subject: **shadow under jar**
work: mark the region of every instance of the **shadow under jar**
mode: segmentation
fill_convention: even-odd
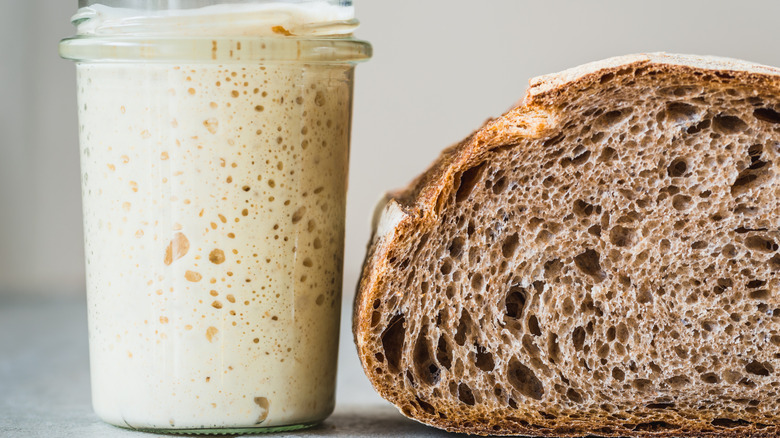
[[[73,20],[78,34],[61,42],[60,55],[77,62],[77,77],[93,409],[107,423],[135,429],[187,433],[233,433],[288,430],[314,425],[329,416],[334,406],[353,77],[354,64],[370,58],[371,46],[350,36],[357,25],[350,1],[201,1],[106,0],[82,2]]]

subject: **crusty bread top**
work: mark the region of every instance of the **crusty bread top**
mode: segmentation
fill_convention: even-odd
[[[524,138],[537,138],[543,135],[554,121],[556,105],[582,90],[619,72],[631,69],[646,68],[674,75],[696,74],[705,79],[728,81],[735,79],[747,84],[753,84],[780,91],[780,68],[724,57],[671,54],[658,52],[620,56],[585,64],[557,73],[540,76],[530,79],[526,97],[515,107],[497,119],[490,120],[465,140],[444,150],[438,159],[422,174],[405,189],[388,194],[380,208],[385,208],[390,200],[395,200],[405,212],[415,208],[418,214],[425,210],[444,183],[444,170],[454,173],[458,171],[463,158],[478,159],[474,154],[479,151],[487,151],[492,146],[512,143]],[[383,235],[375,232],[382,215],[375,215],[373,240]],[[400,207],[390,207],[393,212]],[[431,184],[438,180],[440,184]],[[390,214],[397,219],[397,215]]]
[[[776,124],[777,105],[775,97],[780,95],[780,69],[720,58],[659,54],[646,54],[614,58],[531,80],[531,87],[523,101],[503,116],[490,121],[462,142],[444,151],[437,161],[405,190],[389,195],[375,217],[374,233],[356,298],[353,327],[359,354],[371,382],[383,396],[397,403],[404,390],[388,385],[387,371],[380,377],[383,359],[373,359],[378,352],[376,332],[383,326],[387,332],[396,318],[386,313],[384,301],[399,302],[408,294],[419,294],[414,288],[395,287],[392,297],[384,296],[386,284],[399,283],[397,266],[405,256],[400,254],[415,246],[421,248],[414,239],[431,230],[440,217],[442,206],[452,197],[454,184],[470,169],[481,166],[489,153],[510,150],[516,146],[526,151],[543,147],[544,141],[553,141],[564,126],[563,119],[577,127],[577,120],[572,120],[572,101],[586,102],[592,91],[607,88],[603,84],[614,80],[629,85],[633,76],[646,78],[657,75],[667,78],[679,78],[681,82],[706,84],[706,89],[724,92],[731,87],[742,87],[740,96],[750,96],[751,90],[759,90],[773,102],[772,123]],[[535,428],[506,429],[497,424],[491,429],[445,410],[450,419],[426,418],[424,412],[435,401],[418,399],[401,408],[405,414],[453,430],[485,433],[496,431],[503,433],[532,433]],[[621,431],[635,435],[652,435],[658,431],[639,429]],[[578,435],[583,429],[571,429],[566,435]],[[684,433],[691,434],[695,429],[692,421]],[[779,430],[773,422],[772,434]],[[579,271],[589,271],[587,264]],[[712,429],[707,434],[720,433]],[[374,320],[385,321],[379,325]],[[464,422],[459,426],[458,417]]]
[[[543,100],[554,93],[564,89],[577,82],[581,82],[588,78],[594,79],[603,77],[611,72],[631,67],[648,66],[665,66],[667,71],[699,70],[704,71],[717,71],[719,75],[731,74],[740,79],[750,82],[758,80],[764,82],[765,75],[774,76],[780,75],[780,69],[736,59],[721,57],[672,54],[662,53],[649,53],[647,54],[635,54],[615,57],[585,64],[557,73],[532,78],[529,83],[528,97],[535,101]]]

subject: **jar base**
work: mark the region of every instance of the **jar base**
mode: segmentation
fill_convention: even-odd
[[[263,427],[229,428],[200,428],[178,429],[167,429],[145,428],[141,427],[137,428],[120,427],[126,429],[150,433],[173,435],[238,435],[257,434],[274,433],[294,431],[313,427],[320,424],[321,421],[312,422],[290,425]]]

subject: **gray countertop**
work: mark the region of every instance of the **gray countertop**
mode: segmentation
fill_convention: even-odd
[[[102,423],[92,411],[90,398],[85,301],[78,299],[49,299],[30,297],[5,297],[0,296],[0,438],[69,437],[135,437],[152,435],[118,428]],[[354,348],[349,328],[349,318],[344,317],[342,323],[336,411],[320,426],[305,431],[297,432],[294,436],[391,437],[400,436],[441,437],[451,435],[407,419],[374,392],[363,373]],[[346,303],[343,311],[346,316],[351,314],[351,307]]]

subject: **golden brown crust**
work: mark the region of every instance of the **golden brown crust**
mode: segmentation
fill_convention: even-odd
[[[439,198],[450,189],[453,176],[479,162],[492,149],[512,145],[524,139],[538,139],[556,131],[558,115],[570,97],[608,81],[626,71],[641,69],[661,75],[691,76],[703,81],[729,84],[734,83],[770,89],[780,94],[780,70],[741,61],[718,58],[660,54],[643,54],[614,58],[586,65],[557,74],[532,79],[530,89],[521,104],[497,119],[491,120],[462,142],[443,151],[440,157],[406,189],[390,196],[372,235],[355,299],[353,318],[353,334],[366,375],[379,393],[385,398],[397,404],[394,388],[386,387],[372,369],[366,369],[367,346],[373,302],[381,298],[382,285],[388,273],[388,255],[404,236],[437,220]],[[583,421],[565,429],[558,428],[550,429],[517,421],[506,422],[506,428],[489,428],[473,418],[444,418],[401,410],[404,414],[418,421],[453,432],[463,432],[484,435],[580,436],[595,433],[604,436],[664,437],[669,436],[728,436],[739,437],[780,436],[780,429],[777,425],[741,427],[730,431],[715,428],[705,430],[692,421],[681,430],[667,431],[660,425],[649,424],[645,427],[603,430],[597,421]]]

